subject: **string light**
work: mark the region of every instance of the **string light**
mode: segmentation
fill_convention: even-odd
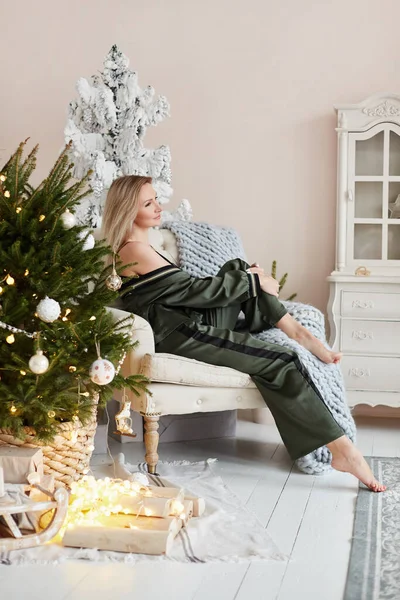
[[[90,317],[89,320],[89,321],[93,321],[96,320],[96,315],[95,317],[94,315]]]
[[[22,370],[20,370],[20,374],[24,376],[26,375],[26,371]]]
[[[50,418],[54,418],[55,416],[55,412],[53,410],[49,410],[51,411],[48,411],[48,417]]]
[[[24,273],[24,277],[25,276],[29,275],[29,271],[27,268]]]
[[[9,344],[13,344],[15,342],[15,338],[13,334],[10,334],[10,335],[6,337],[6,342]]]
[[[15,414],[17,411],[17,409],[13,404],[10,408],[10,412],[13,414]]]
[[[0,285],[0,295],[3,291],[3,289]]]
[[[3,174],[1,174],[0,177],[0,181],[5,182],[6,180],[6,176]]]
[[[71,372],[71,373],[76,371],[76,366],[71,365],[70,367],[69,365],[69,372]]]
[[[13,285],[15,282],[14,278],[10,275],[8,275],[6,279],[6,283],[9,285]]]
[[[39,220],[41,222],[46,218],[45,215],[41,214],[43,215],[40,215]]]
[[[16,209],[16,213],[20,213],[22,211],[22,207],[17,207]]]
[[[8,190],[4,192],[4,196],[8,198],[10,198],[10,193]]]

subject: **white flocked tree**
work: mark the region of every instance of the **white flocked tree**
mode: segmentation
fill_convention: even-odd
[[[89,80],[81,77],[77,82],[78,99],[72,101],[69,106],[68,121],[64,131],[66,142],[71,142],[70,157],[74,165],[74,176],[80,180],[91,168],[92,172],[89,181],[93,191],[76,210],[76,216],[79,223],[98,228],[101,222],[101,216],[107,192],[113,180],[122,175],[150,175],[153,179],[153,185],[160,203],[166,204],[172,195],[170,162],[171,156],[169,146],[162,145],[155,149],[146,149],[143,144],[143,139],[149,126],[156,125],[169,115],[169,103],[164,96],[155,97],[155,90],[150,85],[143,89],[139,86],[137,73],[129,69],[129,60],[114,44],[104,60],[104,68],[101,73],[91,76]]]

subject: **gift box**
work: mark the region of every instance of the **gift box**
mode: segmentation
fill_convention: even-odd
[[[43,454],[41,448],[32,448],[20,447],[12,445],[2,445],[0,448],[0,466],[3,470],[4,483],[24,484],[28,483],[27,478],[28,473],[37,472],[41,479],[44,473],[43,466]]]

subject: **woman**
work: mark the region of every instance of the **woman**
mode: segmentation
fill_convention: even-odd
[[[108,193],[103,216],[103,233],[108,243],[119,255],[126,268],[123,272],[125,281],[121,289],[121,296],[125,310],[138,314],[150,322],[154,333],[156,351],[172,353],[212,364],[230,367],[249,374],[272,412],[283,441],[292,459],[297,459],[324,445],[332,452],[332,467],[341,471],[350,472],[374,492],[382,492],[387,488],[376,480],[361,453],[345,435],[324,403],[320,393],[294,351],[284,347],[256,339],[251,333],[274,327],[278,327],[326,363],[338,363],[342,354],[330,351],[306,329],[293,319],[278,300],[279,283],[256,265],[249,266],[244,260],[236,259],[226,262],[215,277],[198,278],[190,276],[158,252],[149,243],[148,230],[161,222],[161,210],[149,177],[131,175],[121,177],[114,181]],[[238,325],[237,319],[241,310],[245,314],[244,324]]]

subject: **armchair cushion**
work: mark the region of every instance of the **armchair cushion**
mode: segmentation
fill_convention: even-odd
[[[154,382],[159,382],[170,383],[193,386],[211,387],[254,388],[256,387],[249,375],[228,367],[218,366],[213,365],[180,356],[167,353],[156,353],[154,354],[145,354],[142,359],[140,369],[141,374],[148,377]]]

